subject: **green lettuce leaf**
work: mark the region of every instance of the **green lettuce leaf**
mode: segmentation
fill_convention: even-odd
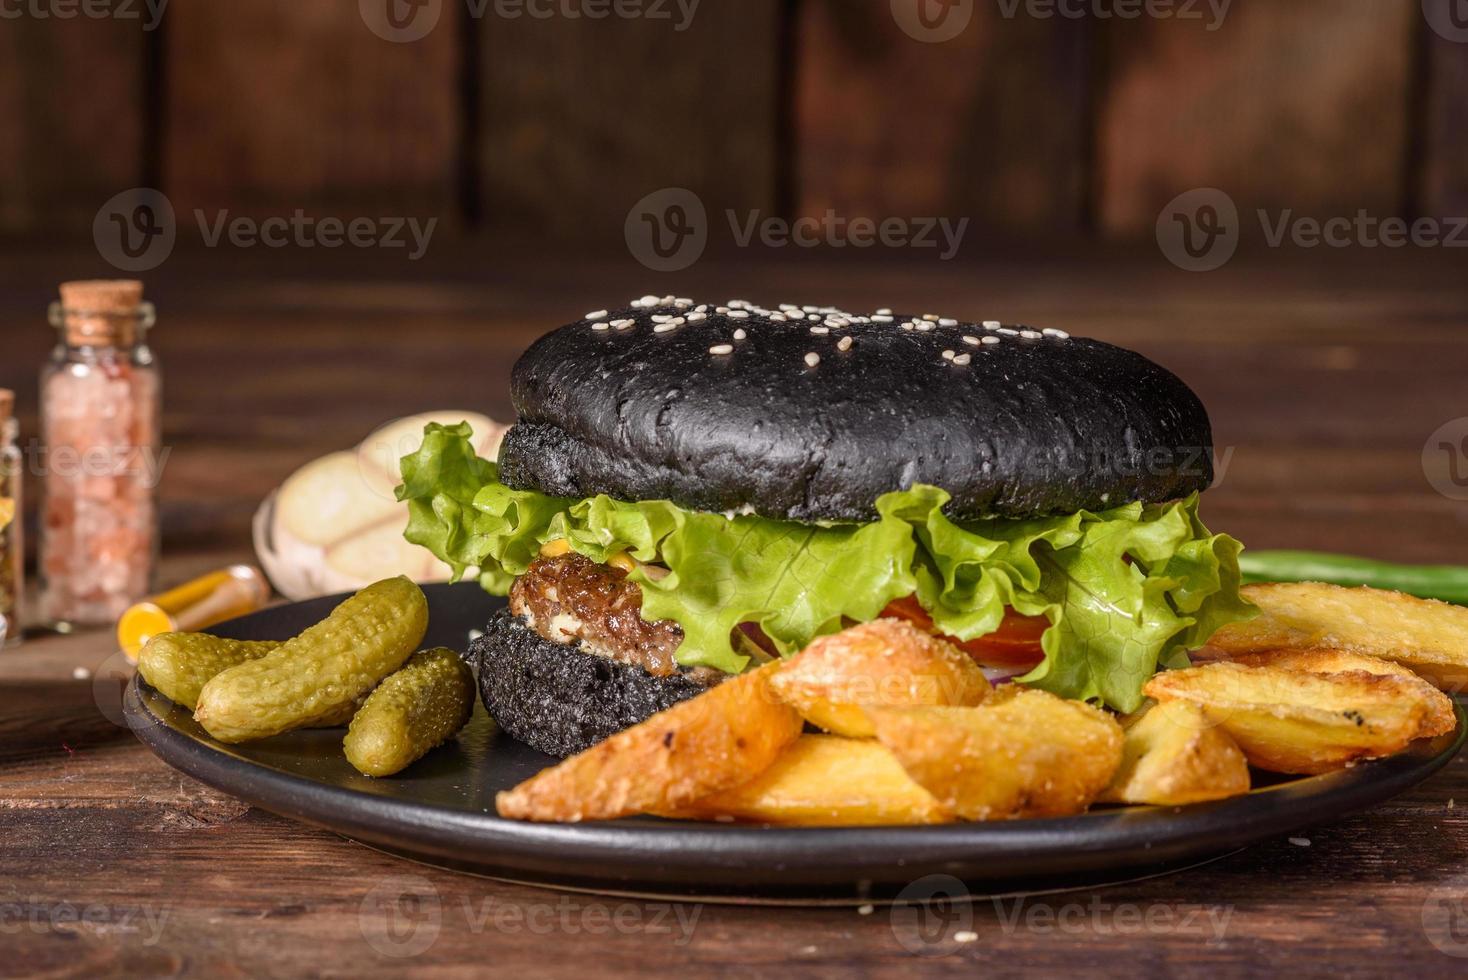
[[[787,654],[851,621],[871,621],[891,600],[915,593],[941,631],[967,641],[997,630],[1007,608],[1050,619],[1042,641],[1046,660],[1020,681],[1066,697],[1099,701],[1122,711],[1133,711],[1143,701],[1142,685],[1160,666],[1186,665],[1187,654],[1221,626],[1253,614],[1239,595],[1238,541],[1210,533],[1197,516],[1197,496],[1164,505],[1129,504],[1108,510],[1017,521],[952,522],[942,511],[950,496],[936,487],[919,486],[881,496],[873,523],[821,525],[687,511],[667,501],[624,502],[601,496],[576,501],[500,485],[495,464],[474,455],[468,426],[430,425],[420,450],[404,458],[398,497],[409,506],[408,540],[426,547],[452,567],[457,580],[473,567],[483,588],[503,595],[549,540],[565,539],[574,551],[600,562],[621,551],[669,570],[658,579],[639,569],[631,577],[642,586],[644,618],[675,620],[685,633],[677,661],[737,673],[748,661],[731,644],[731,634],[740,623],[756,623]]]
[[[400,465],[404,483],[395,490],[399,501],[408,501],[410,518],[405,537],[411,542],[422,545],[451,567],[456,582],[470,566],[480,568],[480,583],[488,592],[506,594],[514,578],[524,572],[539,550],[550,522],[575,502],[541,494],[515,492],[499,483],[496,463],[478,457],[471,442],[472,430],[466,422],[451,427],[430,422],[419,450],[403,458]]]

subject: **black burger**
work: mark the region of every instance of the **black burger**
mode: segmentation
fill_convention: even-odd
[[[864,314],[817,306],[696,303],[686,298],[647,296],[622,309],[599,311],[541,337],[513,368],[512,397],[518,416],[493,462],[475,456],[467,426],[431,425],[420,450],[404,459],[401,495],[412,511],[407,537],[510,601],[473,644],[484,705],[507,733],[549,754],[568,756],[760,662],[797,652],[814,637],[883,617],[898,617],[952,640],[991,675],[1130,712],[1142,702],[1142,685],[1161,667],[1179,665],[1220,626],[1241,617],[1237,542],[1202,525],[1196,498],[1213,480],[1209,417],[1195,394],[1173,374],[1135,352],[1051,329],[880,310]]]

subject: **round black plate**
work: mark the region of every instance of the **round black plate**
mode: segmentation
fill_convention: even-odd
[[[599,891],[737,900],[875,900],[932,889],[931,875],[957,876],[977,894],[1049,890],[1133,878],[1191,864],[1386,800],[1429,777],[1459,752],[1468,728],[1460,705],[1458,731],[1393,757],[1323,776],[1281,782],[1232,799],[1180,808],[1104,808],[1079,817],[923,827],[857,828],[779,828],[638,818],[599,823],[555,825],[504,821],[495,815],[493,796],[556,761],[499,733],[481,708],[457,741],[440,748],[397,777],[375,780],[353,771],[340,752],[341,730],[303,731],[234,747],[214,742],[184,712],[136,677],[127,692],[125,711],[135,732],[160,758],[186,774],[260,807],[423,862],[505,878]],[[427,586],[432,622],[424,644],[466,649],[469,635],[503,602],[468,584]],[[325,617],[342,596],[271,608],[214,628],[220,636],[283,640]]]

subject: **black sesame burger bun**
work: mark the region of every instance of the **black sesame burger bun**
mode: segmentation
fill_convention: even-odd
[[[1213,479],[1209,417],[1196,395],[1172,373],[1133,351],[1052,330],[899,315],[765,310],[748,304],[700,307],[671,299],[593,315],[542,337],[519,360],[512,373],[512,398],[520,419],[504,437],[499,459],[501,480],[511,487],[576,498],[605,494],[621,500],[667,499],[685,508],[805,521],[866,521],[876,518],[874,503],[883,493],[931,483],[953,495],[946,512],[955,519],[1020,518],[1174,499],[1207,487]]]
[[[483,703],[495,722],[514,738],[557,758],[573,755],[622,730],[707,690],[708,685],[685,673],[658,677],[635,665],[624,664],[582,649],[580,645],[549,641],[507,610],[498,611],[490,620],[483,634],[472,641],[468,658],[478,667],[478,682]]]

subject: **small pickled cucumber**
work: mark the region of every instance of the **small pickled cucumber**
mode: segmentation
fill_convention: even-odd
[[[192,712],[196,709],[200,693],[207,682],[225,669],[260,658],[282,645],[280,641],[248,641],[223,638],[201,633],[163,633],[151,638],[139,655],[138,670],[149,684],[170,700]],[[337,727],[348,723],[360,704],[353,702],[313,723],[311,727]]]
[[[411,656],[427,631],[428,607],[421,589],[403,576],[371,584],[337,606],[327,618],[260,658],[228,668],[205,684],[199,696],[194,718],[212,736],[222,742],[233,743],[268,737],[298,728],[320,726],[343,720],[342,716]]]
[[[149,684],[172,701],[191,710],[196,708],[200,692],[208,681],[230,667],[261,658],[281,645],[278,641],[248,641],[227,639],[200,633],[170,633],[153,635],[139,653],[137,670]]]
[[[387,776],[397,773],[457,733],[471,718],[475,699],[475,682],[470,670],[457,653],[444,647],[418,652],[402,668],[385,679],[354,716],[343,744],[347,760],[360,771],[370,776]]]

